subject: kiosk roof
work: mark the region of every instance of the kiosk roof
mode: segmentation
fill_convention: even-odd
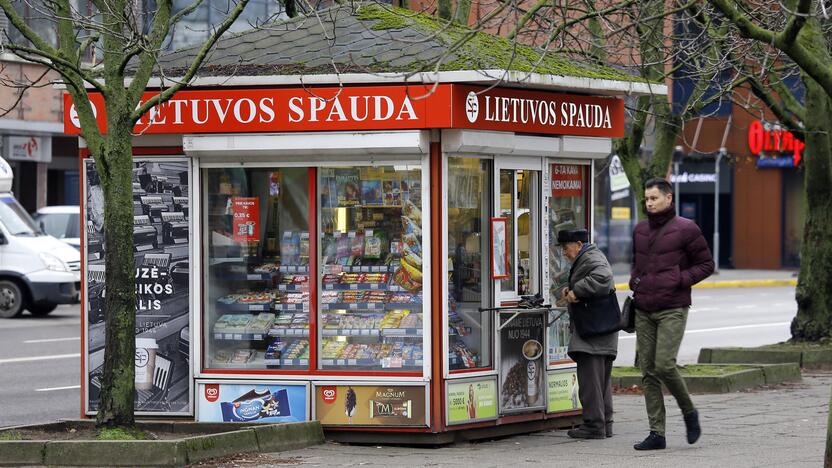
[[[582,63],[572,58],[513,42],[505,38],[469,29],[426,14],[379,4],[343,5],[259,27],[221,39],[199,71],[195,84],[210,84],[210,77],[332,76],[343,82],[344,75],[359,74],[375,76],[389,81],[390,75],[398,75],[400,81],[462,81],[437,79],[412,79],[417,75],[453,72],[478,72],[484,76],[481,82],[516,81],[521,85],[533,87],[559,87],[551,79],[557,77],[631,83],[630,87],[612,86],[626,92],[646,92],[640,87],[649,86],[652,93],[663,93],[663,85],[645,83],[643,79],[610,67]],[[160,57],[159,65],[168,77],[181,76],[199,49],[195,47],[175,51]],[[522,83],[517,75],[545,77],[550,86],[534,86],[534,79]],[[457,41],[469,34],[471,38],[460,46]],[[234,85],[233,80],[224,84]]]

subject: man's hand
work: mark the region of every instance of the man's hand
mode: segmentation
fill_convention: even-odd
[[[579,302],[579,301],[572,290],[567,289],[563,291],[563,299],[567,301],[569,303],[575,303]]]

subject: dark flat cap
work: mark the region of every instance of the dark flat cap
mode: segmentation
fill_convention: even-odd
[[[573,230],[562,230],[558,231],[557,238],[558,244],[562,244],[570,242],[578,242],[589,243],[589,238],[588,231],[585,229],[577,229]]]

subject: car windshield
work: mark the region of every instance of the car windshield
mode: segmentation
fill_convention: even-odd
[[[45,233],[50,235],[59,239],[72,238],[78,238],[80,229],[79,222],[79,214],[73,213],[39,213],[35,215],[35,220]]]
[[[19,204],[15,198],[7,196],[0,198],[0,220],[11,235],[18,236],[38,236],[40,232],[37,226],[29,215]]]

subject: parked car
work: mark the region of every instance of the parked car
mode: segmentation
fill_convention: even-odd
[[[80,207],[76,205],[67,205],[63,206],[49,206],[41,208],[34,214],[33,218],[43,232],[64,242],[80,250]]]

